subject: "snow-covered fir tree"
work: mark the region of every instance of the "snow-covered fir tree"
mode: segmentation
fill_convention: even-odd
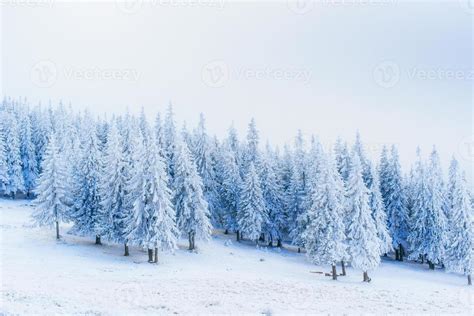
[[[442,261],[444,254],[444,248],[446,243],[445,236],[446,228],[445,207],[447,206],[445,188],[442,177],[442,172],[438,154],[435,148],[433,149],[427,169],[427,177],[429,197],[427,207],[425,223],[426,227],[424,245],[425,243],[426,258],[430,264],[430,268],[434,270],[434,265],[442,263]]]
[[[248,126],[247,135],[247,143],[246,143],[243,155],[243,160],[241,168],[241,176],[244,177],[247,173],[249,167],[252,162],[256,168],[260,163],[259,135],[256,125],[255,119],[252,118]]]
[[[449,207],[448,230],[448,242],[444,261],[447,271],[463,273],[468,279],[468,285],[472,285],[471,276],[474,270],[474,224],[472,203],[470,198],[466,181],[463,173],[459,170],[459,166],[457,160],[453,158],[450,167],[450,180],[449,187],[451,191],[448,203]]]
[[[380,190],[380,182],[378,173],[372,165],[372,180],[371,185],[369,189],[370,194],[369,203],[372,215],[377,233],[377,236],[380,242],[379,245],[379,251],[380,255],[386,254],[393,250],[392,239],[388,230],[387,221],[387,216],[385,210],[385,208]]]
[[[427,228],[426,225],[426,220],[428,209],[428,205],[430,197],[428,187],[427,171],[421,156],[421,151],[419,147],[417,150],[417,159],[412,170],[412,177],[409,186],[410,210],[410,231],[408,235],[408,240],[410,247],[410,259],[420,259],[424,261],[426,253],[425,237]]]
[[[35,150],[32,140],[31,127],[30,117],[28,113],[24,113],[22,119],[21,123],[20,140],[20,152],[22,164],[23,177],[24,185],[24,190],[28,198],[35,187],[37,176],[38,178],[37,162]]]
[[[337,280],[336,264],[342,260],[346,255],[346,247],[344,242],[345,236],[345,229],[342,217],[345,208],[338,195],[336,182],[339,175],[335,163],[330,161],[331,158],[322,152],[320,160],[321,170],[312,188],[308,211],[309,222],[303,234],[304,241],[308,259],[313,263],[319,265],[332,265],[332,278]]]
[[[174,172],[174,203],[176,211],[177,223],[179,231],[187,237],[189,242],[189,250],[195,249],[195,239],[209,240],[212,232],[212,226],[210,220],[210,215],[207,202],[205,201],[202,181],[198,173],[196,165],[192,158],[190,151],[186,143],[178,137],[176,146]]]
[[[100,194],[101,169],[102,164],[101,159],[101,154],[98,147],[98,141],[95,129],[90,129],[78,166],[79,166],[76,174],[74,196],[74,203],[70,215],[69,215],[74,224],[70,233],[82,236],[95,236],[97,245],[101,243],[100,235],[101,233],[101,220],[100,203],[101,199]]]
[[[64,185],[67,177],[65,166],[56,143],[56,137],[53,133],[50,137],[43,160],[42,167],[43,171],[38,180],[38,186],[35,192],[37,196],[35,200],[35,211],[33,217],[35,223],[41,226],[51,226],[55,225],[56,231],[56,238],[60,240],[59,223],[67,220],[66,212],[70,202],[68,194],[65,189]]]
[[[344,181],[345,182],[346,182],[349,176],[350,166],[350,154],[348,148],[347,143],[345,142],[340,138],[338,138],[335,144],[334,149],[335,156],[337,168],[339,173]]]
[[[8,172],[6,156],[5,139],[3,129],[3,128],[0,124],[0,192],[4,192],[5,190],[8,179]]]
[[[356,137],[356,139],[354,145],[354,151],[356,152],[359,157],[362,168],[362,173],[366,187],[370,187],[371,186],[372,178],[371,161],[366,157],[364,146],[362,142],[361,137],[359,132],[357,132]]]
[[[253,162],[250,162],[250,164],[246,174],[243,180],[239,202],[238,223],[239,230],[244,237],[257,243],[261,235],[263,227],[265,226],[268,221],[267,213],[265,207],[265,201],[261,187],[260,180]]]
[[[284,207],[283,192],[276,173],[276,169],[275,156],[269,144],[266,145],[266,153],[262,155],[261,174],[262,191],[268,220],[264,225],[262,232],[269,242],[270,246],[272,246],[274,241],[277,242],[278,248],[282,246],[283,233],[285,217],[284,214]]]
[[[386,148],[383,149],[379,172],[380,172],[381,191],[387,213],[389,230],[392,238],[392,242],[393,246],[396,250],[396,259],[401,261],[403,258],[407,244],[406,243],[408,232],[408,211],[406,205],[406,201],[405,190],[403,190],[403,182],[400,163],[399,162],[398,152],[395,146],[392,146],[390,159],[388,156]]]
[[[363,271],[363,281],[369,282],[368,272],[376,268],[380,263],[380,246],[381,242],[378,237],[376,228],[369,202],[369,191],[366,186],[363,177],[363,168],[361,164],[358,152],[354,150],[351,160],[351,167],[349,177],[347,184],[347,198],[350,221],[348,229],[348,251],[352,266]]]
[[[221,158],[218,165],[219,167],[219,174],[221,183],[219,192],[220,192],[222,211],[223,209],[223,225],[226,232],[231,231],[237,232],[238,228],[237,223],[237,214],[242,180],[240,176],[240,171],[235,156],[235,152],[233,151],[230,143],[226,141],[221,148]]]
[[[204,184],[204,196],[207,202],[213,223],[216,226],[221,226],[223,221],[220,213],[221,207],[219,199],[218,187],[215,162],[213,158],[213,144],[206,131],[204,115],[201,113],[197,129],[195,130],[192,145],[192,149],[194,160],[196,164],[198,172]]]
[[[125,168],[126,164],[124,153],[121,141],[122,139],[118,131],[116,122],[112,121],[108,130],[107,141],[101,168],[100,197],[101,195],[100,207],[101,217],[99,233],[111,242],[124,243],[125,247],[125,255],[129,254],[128,250],[127,239],[125,238],[126,228],[126,224],[125,220],[130,213],[130,207],[131,201],[128,201],[129,195],[127,191],[127,176]]]
[[[149,257],[149,261],[158,262],[158,250],[174,250],[177,246],[177,235],[178,233],[175,221],[175,213],[172,205],[171,196],[171,192],[168,186],[168,181],[164,159],[159,154],[156,145],[156,141],[153,136],[146,144],[146,149],[144,152],[143,164],[139,174],[140,179],[139,184],[139,194],[137,199],[134,204],[132,225],[129,229],[127,236],[128,241],[132,244],[145,248],[155,251],[154,259]],[[142,131],[145,135],[149,135],[149,129],[146,123],[142,123]]]
[[[174,164],[175,162],[174,155],[176,151],[176,139],[177,135],[175,122],[174,119],[174,114],[172,105],[170,103],[167,109],[163,127],[163,131],[164,131],[163,135],[164,143],[163,152],[166,159],[167,167],[167,171],[170,183],[171,185],[174,180]]]
[[[5,194],[14,198],[16,194],[24,191],[24,182],[22,170],[21,152],[20,135],[20,131],[17,116],[13,113],[7,113],[6,118],[5,130],[4,134],[5,138],[7,173],[7,182],[5,186]]]

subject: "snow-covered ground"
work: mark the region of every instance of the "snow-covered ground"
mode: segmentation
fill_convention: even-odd
[[[257,248],[248,244],[237,244],[234,240],[235,236],[219,234],[206,244],[198,243],[200,253],[191,253],[185,250],[186,244],[182,242],[175,255],[161,253],[159,265],[148,264],[146,252],[133,248],[129,257],[122,256],[122,247],[118,245],[95,246],[92,239],[74,237],[66,234],[66,228],[62,226],[63,241],[55,241],[53,230],[32,227],[30,217],[32,209],[25,201],[0,200],[1,260],[1,275],[2,293],[0,313],[39,314],[73,313],[88,314],[279,314],[388,314],[474,314],[474,290],[466,285],[465,276],[447,274],[440,270],[428,271],[427,266],[414,263],[396,263],[388,259],[383,261],[379,269],[371,274],[372,283],[361,283],[362,273],[349,268],[348,275],[335,281],[314,271],[330,272],[328,267],[319,267],[309,264],[303,254],[285,250]]]

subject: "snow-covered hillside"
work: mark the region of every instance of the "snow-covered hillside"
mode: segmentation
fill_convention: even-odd
[[[1,302],[0,313],[39,314],[73,313],[90,314],[257,314],[263,313],[272,314],[353,314],[370,313],[374,314],[399,313],[473,314],[474,310],[474,289],[465,285],[465,276],[446,273],[440,270],[430,271],[426,265],[394,262],[390,259],[383,260],[379,268],[370,274],[372,283],[362,283],[362,272],[348,268],[348,275],[336,281],[315,272],[320,271],[329,272],[329,267],[319,267],[308,263],[304,255],[286,250],[259,248],[245,243],[239,244],[234,241],[235,236],[216,233],[208,244],[198,244],[198,253],[191,253],[186,250],[187,242],[183,240],[175,254],[160,254],[160,265],[148,264],[146,252],[132,248],[130,257],[123,257],[121,245],[94,245],[94,240],[63,234],[63,240],[57,243],[53,230],[32,227],[30,216],[32,212],[29,202],[0,200],[1,262]]]

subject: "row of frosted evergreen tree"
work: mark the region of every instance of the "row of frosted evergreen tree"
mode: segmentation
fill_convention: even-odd
[[[0,193],[13,198],[18,195],[36,198],[34,218],[39,225],[55,226],[58,240],[60,222],[72,222],[71,234],[94,237],[98,245],[103,241],[123,244],[125,255],[129,255],[129,245],[148,249],[149,262],[158,262],[158,251],[174,251],[180,237],[187,237],[190,251],[196,248],[196,240],[209,240],[213,228],[223,229],[225,233],[235,233],[238,241],[245,240],[280,247],[285,243],[305,250],[310,261],[316,264],[332,266],[332,278],[337,279],[336,265],[341,264],[343,276],[347,263],[363,271],[363,281],[370,281],[368,273],[379,265],[381,256],[394,253],[396,260],[403,261],[404,257],[428,264],[432,270],[437,266],[467,275],[469,284],[474,263],[473,254],[474,241],[472,196],[458,163],[453,157],[445,183],[436,148],[425,161],[418,149],[418,158],[408,174],[403,174],[396,147],[383,148],[380,160],[376,165],[367,157],[359,133],[351,146],[339,139],[332,149],[326,149],[314,136],[307,145],[302,133],[298,133],[292,146],[284,146],[282,152],[268,144],[261,146],[255,120],[250,122],[245,140],[240,141],[233,126],[222,140],[207,134],[203,115],[194,131],[177,127],[171,105],[163,118],[158,114],[151,125],[142,111],[138,117],[128,113],[108,119],[104,117],[95,118],[89,112],[77,113],[61,104],[56,107],[30,107],[24,100],[3,99],[0,109]]]

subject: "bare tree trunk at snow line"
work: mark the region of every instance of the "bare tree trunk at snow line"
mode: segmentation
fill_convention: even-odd
[[[159,248],[155,247],[154,263],[156,263],[157,265],[158,261],[158,249]]]
[[[98,245],[102,245],[101,240],[101,236],[100,235],[96,235],[96,239],[95,244]]]
[[[337,275],[336,266],[334,263],[332,266],[332,278],[333,280],[337,280]]]
[[[402,261],[403,262],[404,249],[402,245],[400,243],[399,246],[399,261]]]
[[[433,264],[432,262],[428,260],[429,269],[432,270],[436,269],[435,268],[434,262]]]
[[[345,276],[346,276],[346,274],[345,263],[343,259],[341,262],[342,271],[342,275]]]
[[[471,274],[467,275],[468,283],[469,286],[473,285],[472,284],[471,275],[469,275]]]
[[[58,240],[60,239],[59,230],[59,222],[57,221],[55,222],[56,228],[56,239]]]
[[[127,243],[124,243],[124,256],[129,256],[129,245],[128,247]]]
[[[370,282],[370,279],[367,272],[364,272],[363,275],[363,282]]]
[[[153,250],[149,248],[148,249],[148,262],[151,263],[153,262]]]

